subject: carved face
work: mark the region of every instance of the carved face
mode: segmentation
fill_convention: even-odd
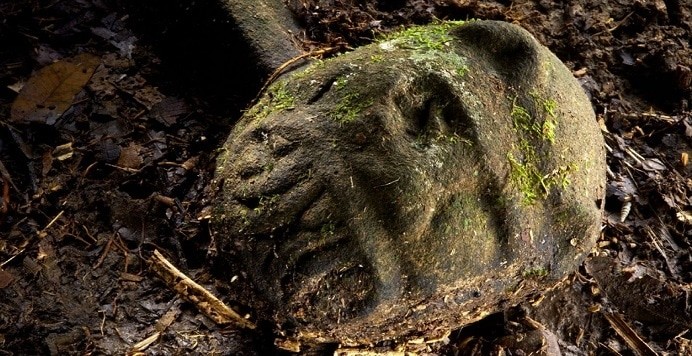
[[[279,323],[296,328],[303,338],[366,342],[413,332],[457,326],[497,309],[500,302],[519,300],[526,292],[512,290],[525,278],[538,275],[536,286],[547,286],[573,269],[595,241],[600,223],[599,201],[605,181],[602,140],[586,97],[563,64],[524,31],[508,24],[482,21],[468,24],[448,24],[412,29],[390,39],[296,72],[272,85],[261,101],[245,114],[232,133],[219,158],[216,184],[221,189],[213,220],[220,250],[235,252],[245,266],[259,296],[269,302]]]

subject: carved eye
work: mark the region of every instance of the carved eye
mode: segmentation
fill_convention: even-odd
[[[396,101],[397,106],[407,122],[406,133],[410,135],[416,144],[425,147],[444,139],[468,133],[468,128],[471,124],[461,99],[455,94],[455,90],[445,77],[428,75],[415,81],[403,91]]]
[[[269,144],[271,148],[273,156],[278,158],[287,156],[290,153],[295,150],[298,145],[297,143],[289,140],[274,132],[269,139]]]
[[[262,127],[259,127],[255,129],[250,133],[251,140],[256,143],[260,143],[265,142],[269,139],[269,134],[266,129]]]
[[[464,107],[459,98],[455,97],[449,90],[444,89],[433,91],[431,96],[417,109],[410,112],[409,122],[410,122],[407,132],[413,139],[417,147],[426,148],[434,144],[455,144],[461,142],[473,142],[473,135],[472,122],[468,116]]]

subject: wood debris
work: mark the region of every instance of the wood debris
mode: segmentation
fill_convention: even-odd
[[[150,266],[168,286],[186,300],[192,303],[203,313],[218,324],[225,325],[232,324],[242,328],[255,329],[256,325],[242,317],[197,283],[181,272],[172,264],[156,249],[149,260]]]

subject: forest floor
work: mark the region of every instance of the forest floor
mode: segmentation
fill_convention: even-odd
[[[0,302],[0,354],[137,354],[185,354],[189,353],[254,354],[279,353],[270,326],[252,332],[218,325],[165,285],[146,264],[155,249],[165,254],[178,268],[244,315],[243,293],[228,280],[244,279],[222,270],[211,261],[207,208],[215,155],[233,125],[262,86],[264,79],[241,66],[227,35],[233,32],[219,7],[191,2],[151,1],[145,7],[132,0],[86,0],[68,1],[6,0],[0,1]],[[346,50],[370,42],[379,35],[406,26],[439,20],[494,19],[521,24],[567,64],[589,95],[606,140],[608,155],[608,185],[602,235],[591,259],[565,283],[533,302],[452,332],[443,342],[401,345],[391,342],[371,346],[372,350],[444,354],[520,354],[529,348],[519,335],[533,335],[538,330],[544,345],[558,344],[564,355],[599,354],[692,354],[692,164],[688,163],[692,142],[692,9],[684,1],[664,0],[478,1],[472,0],[324,1],[287,1],[307,32],[298,36],[307,51],[335,45]],[[51,97],[39,104],[23,91]],[[327,345],[313,352],[334,351],[339,345]]]

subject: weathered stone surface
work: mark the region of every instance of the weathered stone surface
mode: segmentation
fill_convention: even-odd
[[[288,60],[301,54],[299,46],[295,44],[294,37],[302,31],[289,9],[279,0],[220,0],[222,5],[227,9],[229,14],[236,24],[242,36],[249,45],[258,61],[257,66],[262,70],[270,73]]]
[[[219,157],[216,184],[219,192],[212,221],[220,251],[239,256],[261,299],[274,307],[264,315],[306,340],[365,343],[389,338],[433,334],[467,323],[553,285],[580,264],[598,237],[605,176],[603,143],[590,103],[569,70],[527,32],[513,25],[489,20],[463,23],[447,23],[410,29],[383,41],[324,62],[317,62],[274,83],[257,105],[247,112],[232,132]]]

